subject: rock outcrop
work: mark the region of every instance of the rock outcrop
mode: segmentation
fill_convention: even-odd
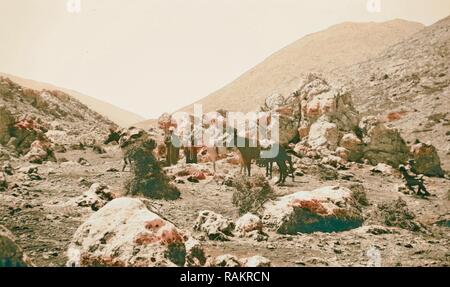
[[[441,167],[441,162],[437,151],[435,147],[429,144],[419,143],[412,146],[410,152],[411,152],[411,156],[414,161],[414,172],[418,174],[423,174],[427,176],[431,176],[442,177],[444,176],[444,172]]]
[[[403,138],[401,136],[398,130],[388,127],[384,124],[374,117],[366,117],[361,120],[359,127],[363,134],[363,144],[364,142],[363,155],[364,159],[368,160],[370,164],[375,165],[379,163],[385,163],[397,168],[400,164],[405,163],[408,159],[409,153],[409,149]]]
[[[110,202],[94,214],[84,223],[79,227],[74,235],[68,250],[68,266],[112,266],[135,267],[171,266],[181,266],[185,265],[186,250],[185,243],[186,239],[180,230],[172,224],[149,210],[141,200],[129,198],[119,198]]]
[[[267,98],[266,103],[260,110],[279,115],[280,119],[279,126],[280,142],[283,146],[289,143],[296,143],[294,150],[301,155],[309,157],[328,157],[332,155],[338,156],[346,161],[359,162],[366,162],[373,165],[384,163],[396,168],[401,164],[405,164],[411,155],[410,149],[398,130],[387,126],[383,120],[373,116],[362,117],[354,107],[350,90],[338,83],[332,83],[325,80],[322,76],[315,74],[308,74],[299,89],[286,99],[277,94]],[[443,174],[437,153],[430,148],[422,147],[412,148],[411,152],[414,158],[422,156],[421,163],[421,170],[423,174],[441,176]],[[423,163],[427,161],[432,161],[428,164]]]
[[[341,187],[325,187],[311,191],[302,191],[286,196],[280,198],[273,202],[267,203],[264,207],[263,221],[266,225],[275,229],[278,233],[285,234],[310,233],[318,231],[323,232],[337,232],[352,229],[360,226],[363,222],[363,218],[357,202],[352,196],[352,192],[349,189]]]

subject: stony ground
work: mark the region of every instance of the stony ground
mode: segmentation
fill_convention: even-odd
[[[322,181],[317,173],[306,171],[304,176],[298,176],[294,183],[289,178],[286,185],[279,187],[273,186],[279,196],[330,185],[340,185],[348,187],[358,183],[364,185],[370,205],[364,209],[365,222],[363,227],[349,231],[329,234],[322,233],[291,235],[280,235],[268,229],[269,241],[258,242],[252,239],[235,238],[227,242],[212,241],[208,240],[203,241],[207,255],[214,256],[230,253],[239,257],[262,255],[270,259],[275,266],[364,266],[370,263],[369,250],[378,250],[382,266],[448,266],[450,262],[450,236],[448,224],[450,215],[450,181],[446,179],[426,178],[426,182],[432,195],[428,200],[399,192],[397,188],[402,182],[398,175],[372,174],[369,166],[355,164],[348,170],[342,171],[336,180]],[[11,163],[16,170],[14,176],[8,177],[15,185],[7,191],[0,193],[0,223],[12,231],[18,239],[19,243],[37,266],[61,266],[65,264],[67,247],[75,231],[94,211],[87,207],[79,207],[74,201],[95,182],[107,184],[116,194],[124,194],[124,182],[131,176],[127,171],[121,172],[121,152],[117,146],[108,146],[106,154],[96,154],[90,148],[83,151],[72,150],[56,156],[60,161],[64,158],[65,163],[48,163],[38,166],[38,174],[42,180],[32,180],[18,169],[32,165],[19,160]],[[208,209],[233,219],[239,218],[238,210],[232,203],[233,188],[222,185],[222,178],[227,174],[239,174],[239,167],[221,160],[218,165],[218,171],[214,177],[210,163],[194,165],[196,169],[208,171],[212,174],[198,183],[192,183],[181,177],[184,183],[176,183],[181,191],[181,198],[174,201],[152,200],[151,204],[166,218],[182,230],[190,232],[199,211]],[[377,214],[380,203],[394,201],[400,197],[405,200],[409,209],[416,215],[415,219],[426,227],[420,232],[414,232],[396,227],[387,227]],[[177,166],[167,171],[170,175],[187,168],[181,161]],[[90,164],[83,166],[76,163],[81,156]],[[253,166],[255,174],[264,172],[262,168]],[[438,226],[437,221],[445,222]]]

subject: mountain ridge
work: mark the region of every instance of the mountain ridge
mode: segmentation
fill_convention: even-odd
[[[274,53],[227,85],[204,98],[179,110],[191,112],[193,104],[202,104],[205,112],[221,108],[238,111],[249,111],[255,109],[259,105],[263,103],[264,99],[272,93],[279,93],[285,96],[297,88],[302,74],[308,72],[327,72],[337,67],[346,66],[367,60],[374,56],[387,47],[397,43],[424,28],[425,26],[419,23],[398,19],[380,23],[371,22],[367,23],[346,22],[331,26],[325,30],[309,34]],[[321,46],[327,46],[327,49],[335,52],[334,54],[318,51]],[[353,29],[353,34],[349,35],[349,28]],[[356,39],[360,40],[356,44],[352,43]],[[344,37],[343,41],[337,41]],[[320,55],[325,53],[326,57]]]
[[[145,120],[145,118],[126,110],[104,101],[99,100],[93,97],[82,94],[74,90],[58,87],[52,84],[46,83],[24,78],[17,76],[5,73],[0,72],[0,76],[8,78],[20,85],[34,90],[56,90],[61,91],[67,94],[72,96],[91,109],[99,113],[118,125],[123,127],[127,127],[137,122]]]

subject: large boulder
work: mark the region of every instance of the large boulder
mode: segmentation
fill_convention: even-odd
[[[352,193],[349,189],[342,187],[326,187],[310,191],[302,191],[286,196],[280,198],[275,201],[266,203],[264,207],[263,221],[267,226],[272,227],[279,233],[284,234],[309,233],[316,232],[335,232],[353,229],[359,227],[363,222],[363,218],[357,202],[353,197]]]
[[[360,127],[364,135],[363,139],[364,145],[364,158],[368,160],[370,164],[375,165],[379,163],[385,163],[395,167],[397,167],[407,161],[409,156],[409,149],[404,140],[397,129],[387,127],[385,124],[372,117],[368,117],[361,120]]]
[[[221,215],[214,212],[207,210],[203,210],[205,211],[200,211],[193,228],[196,231],[201,232],[207,235],[210,240],[216,240],[225,241],[229,240],[229,237],[234,235],[232,233],[235,227],[234,222],[226,218]]]
[[[247,234],[256,231],[262,231],[263,224],[262,223],[261,219],[256,215],[249,213],[247,213],[241,217],[237,220],[235,226],[235,230],[238,235],[243,237]]]
[[[4,227],[0,225],[0,267],[21,267],[32,266],[32,264],[25,254],[20,246],[15,242],[15,238],[9,230]]]
[[[428,176],[444,177],[444,172],[441,167],[441,164],[439,156],[435,147],[431,145],[423,143],[419,143],[412,146],[410,150],[411,155],[415,162],[414,165],[414,172]]]
[[[297,92],[302,99],[303,120],[312,124],[321,117],[325,116],[329,118],[329,121],[336,124],[340,130],[350,131],[359,123],[359,116],[353,106],[350,92],[338,83],[328,83],[322,76],[315,74],[309,74],[304,83]]]
[[[363,156],[363,144],[361,140],[353,133],[347,133],[342,136],[339,145],[347,151],[347,155],[346,153],[347,158],[346,159],[350,161],[359,161]]]
[[[325,147],[331,150],[335,150],[340,139],[340,135],[337,127],[335,123],[330,123],[326,118],[322,117],[312,124],[310,128],[308,139],[308,143],[311,147],[316,149],[320,147]]]
[[[110,202],[94,214],[84,223],[79,227],[75,233],[68,249],[68,266],[112,266],[135,267],[174,266],[183,266],[185,262],[186,251],[185,244],[186,237],[172,224],[149,210],[141,200],[130,198],[119,198]]]
[[[258,241],[262,241],[266,240],[268,236],[263,232],[263,225],[262,221],[259,216],[249,213],[247,213],[241,217],[236,221],[235,226],[235,232],[234,232],[237,236],[242,237],[252,238]]]

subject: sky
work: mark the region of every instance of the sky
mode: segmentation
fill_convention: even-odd
[[[345,21],[360,22],[380,22],[399,18],[429,25],[450,14],[450,0],[445,0],[0,0],[0,72],[7,73],[73,90],[110,103],[148,118],[156,118],[164,112],[171,112],[206,96],[229,83],[273,53],[306,35]],[[376,5],[367,5],[368,1],[379,1],[380,6]]]

